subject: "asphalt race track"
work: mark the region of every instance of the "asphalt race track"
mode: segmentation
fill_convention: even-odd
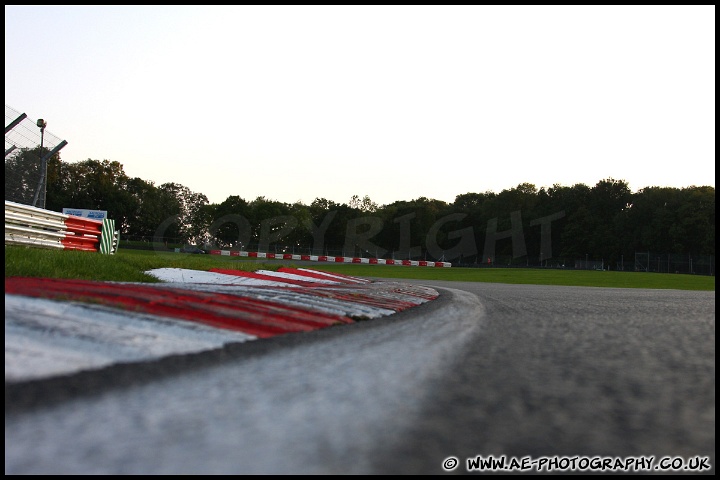
[[[45,378],[8,381],[8,346],[6,333],[5,474],[468,474],[468,460],[476,457],[614,459],[625,462],[642,456],[653,457],[653,469],[663,457],[712,467],[699,473],[715,473],[715,292],[559,287],[403,280],[439,291],[437,299],[390,315],[340,326],[246,341],[233,340],[205,349],[125,362]]]

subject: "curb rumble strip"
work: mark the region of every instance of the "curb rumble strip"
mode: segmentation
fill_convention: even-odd
[[[438,292],[431,288],[392,282],[376,282],[360,278],[305,269],[284,267],[276,271],[249,272],[217,269],[208,272],[179,269],[159,269],[146,272],[160,279],[162,283],[137,283],[18,277],[5,277],[6,321],[6,382],[53,375],[108,365],[120,361],[145,360],[171,354],[208,350],[229,343],[304,332],[388,316],[438,298]]]

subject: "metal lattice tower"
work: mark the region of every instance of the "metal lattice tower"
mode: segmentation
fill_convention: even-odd
[[[5,200],[45,208],[46,202],[46,181],[47,161],[68,143],[47,131],[44,126],[46,123],[42,119],[34,120],[6,105],[5,114]],[[19,167],[20,160],[25,160],[23,166]]]

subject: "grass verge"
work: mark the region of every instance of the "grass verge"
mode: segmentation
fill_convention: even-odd
[[[212,268],[220,268],[250,271],[259,269],[276,270],[281,264],[266,264],[262,262],[241,260],[235,257],[140,250],[120,250],[114,255],[105,255],[94,252],[67,250],[57,250],[5,245],[5,276],[18,276],[98,280],[104,281],[159,282],[158,279],[143,272],[158,268],[181,268],[206,271]]]
[[[44,277],[109,281],[158,282],[156,278],[143,272],[158,268],[182,268],[206,271],[215,268],[255,271],[261,269],[276,270],[289,262],[232,256],[191,254],[140,250],[120,250],[114,255],[103,255],[98,253],[66,250],[55,250],[5,245],[5,276]],[[569,270],[516,268],[490,268],[426,267],[355,264],[327,264],[320,261],[302,267],[368,278],[382,278],[524,284],[607,287],[612,288],[641,288],[715,291],[715,276],[634,272]]]

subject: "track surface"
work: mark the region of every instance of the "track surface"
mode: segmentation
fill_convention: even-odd
[[[697,292],[406,281],[438,290],[439,299],[383,318],[331,328],[252,341],[230,343],[211,350],[113,366],[62,377],[6,385],[5,473],[225,474],[441,474],[443,460],[454,455],[462,463],[453,473],[465,473],[464,460],[479,455],[534,456],[555,455],[683,457],[706,456],[715,470],[715,292]]]

